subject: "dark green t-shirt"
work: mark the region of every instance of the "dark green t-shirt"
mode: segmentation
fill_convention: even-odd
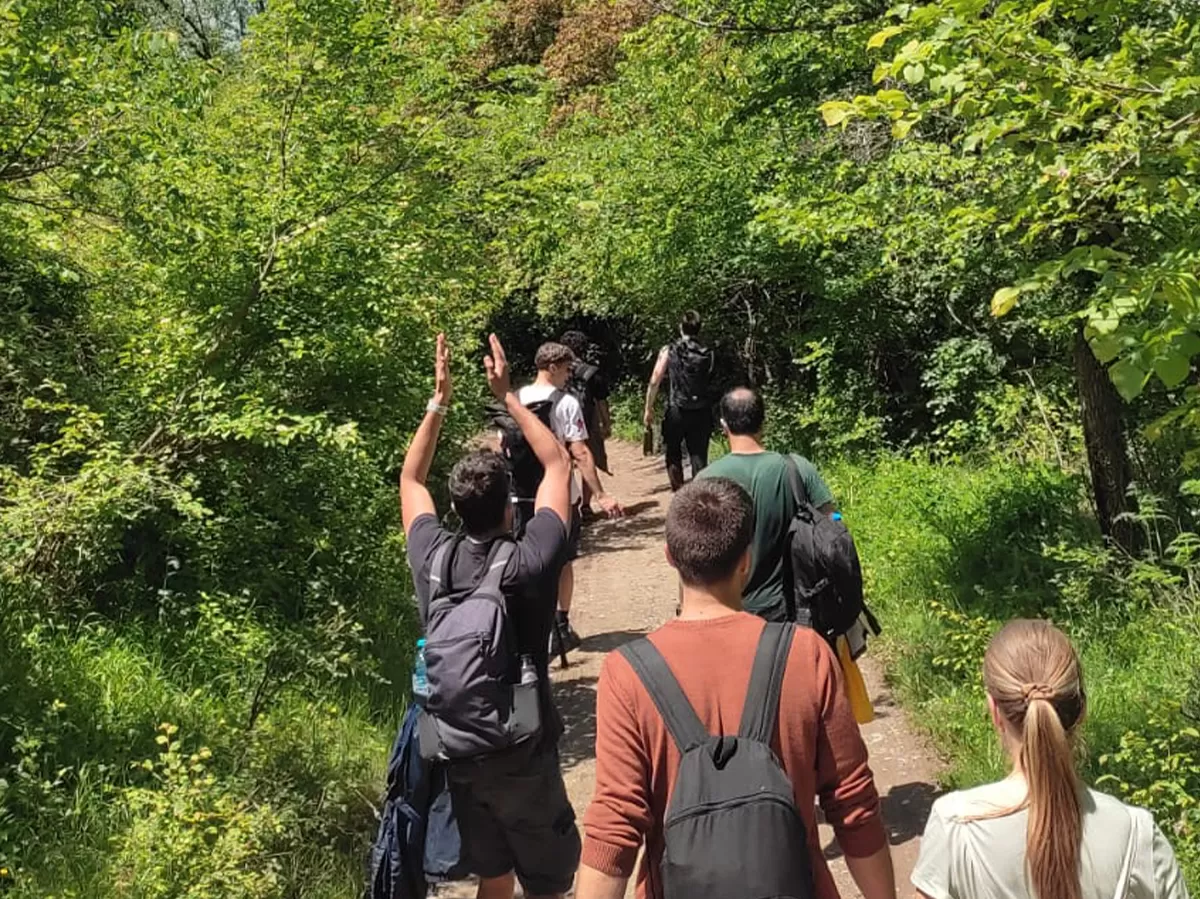
[[[744,608],[748,611],[778,619],[785,607],[784,579],[785,537],[796,510],[783,455],[772,452],[750,454],[729,454],[712,463],[700,473],[700,477],[723,477],[735,481],[751,495],[755,509],[755,530],[752,545],[752,571],[743,596]],[[818,508],[833,501],[832,492],[810,461],[800,456],[793,455],[811,504]]]

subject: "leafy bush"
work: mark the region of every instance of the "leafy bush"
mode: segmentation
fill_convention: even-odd
[[[1008,766],[987,716],[981,680],[981,658],[991,636],[1004,621],[1019,614],[1049,617],[1066,630],[1080,651],[1088,683],[1089,715],[1085,726],[1083,774],[1099,787],[1152,810],[1173,841],[1191,879],[1200,874],[1197,834],[1200,752],[1195,722],[1183,713],[1200,704],[1193,695],[1200,666],[1200,612],[1192,585],[1199,573],[1191,551],[1195,538],[1186,532],[1154,542],[1162,551],[1134,559],[1104,547],[1077,512],[1080,497],[1075,479],[1051,468],[976,458],[967,463],[935,463],[924,459],[883,457],[873,465],[842,463],[828,469],[848,525],[856,537],[863,560],[869,599],[886,629],[880,648],[900,693],[947,760],[946,786],[968,786],[1001,776]],[[1146,502],[1144,517],[1154,516],[1155,503]]]
[[[159,726],[160,757],[140,763],[151,779],[147,786],[130,788],[123,797],[131,822],[116,841],[110,871],[115,893],[135,899],[222,899],[229,896],[270,899],[284,895],[274,850],[294,821],[261,802],[249,800],[208,770],[212,752],[204,747],[188,755],[177,738],[178,727],[166,724]]]

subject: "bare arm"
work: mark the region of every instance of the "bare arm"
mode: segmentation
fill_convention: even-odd
[[[644,413],[644,423],[646,427],[650,427],[653,421],[653,412],[660,385],[666,375],[669,359],[669,347],[664,347],[660,352],[647,389]]]
[[[894,870],[889,847],[886,843],[881,849],[871,855],[863,857],[845,856],[845,862],[864,899],[896,899],[896,888]]]
[[[618,501],[604,491],[595,463],[594,457],[586,441],[574,441],[568,444],[569,451],[577,466],[584,481],[588,486],[597,502],[609,517],[621,517],[623,511]]]
[[[489,337],[492,353],[484,360],[489,387],[496,398],[504,402],[507,410],[517,424],[533,452],[546,470],[535,500],[535,509],[548,508],[555,512],[564,523],[569,522],[571,513],[570,493],[571,462],[563,447],[548,428],[528,409],[522,404],[511,388],[508,364],[504,350],[498,338],[494,334]]]
[[[610,875],[589,867],[585,864],[579,867],[575,889],[575,899],[623,899],[625,892],[628,878]]]
[[[409,533],[413,522],[424,514],[436,514],[436,506],[425,484],[435,455],[444,415],[443,411],[427,411],[411,442],[407,452],[400,477],[400,497],[402,522],[405,533]],[[452,395],[452,384],[450,374],[450,355],[444,334],[438,334],[437,341],[435,372],[435,389],[432,401],[434,405],[444,408],[448,406]]]

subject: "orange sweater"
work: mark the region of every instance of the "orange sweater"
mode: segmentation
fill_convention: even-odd
[[[838,892],[820,847],[813,799],[818,796],[826,818],[833,826],[844,854],[856,857],[871,855],[887,843],[877,795],[864,744],[843,689],[840,666],[824,641],[810,630],[797,629],[783,683],[778,728],[772,744],[794,786],[796,805],[805,822],[818,899],[837,899]],[[598,687],[595,793],[584,818],[583,864],[612,876],[631,876],[643,839],[648,849],[638,875],[638,899],[661,899],[660,866],[663,850],[662,824],[681,757],[649,696],[625,658],[614,652],[604,662]],[[741,717],[750,671],[764,621],[746,612],[706,621],[671,621],[650,635],[710,733],[736,734]]]

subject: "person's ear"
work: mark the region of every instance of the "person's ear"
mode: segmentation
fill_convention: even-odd
[[[1006,730],[1005,721],[994,698],[989,694],[987,694],[987,704],[989,712],[994,728],[1001,736],[1005,736]]]
[[[726,436],[730,435],[729,427],[725,419],[723,417],[719,419],[719,423],[722,430]]]
[[[738,563],[737,574],[739,581],[743,586],[748,582],[752,566],[752,551],[751,547],[747,547]]]

